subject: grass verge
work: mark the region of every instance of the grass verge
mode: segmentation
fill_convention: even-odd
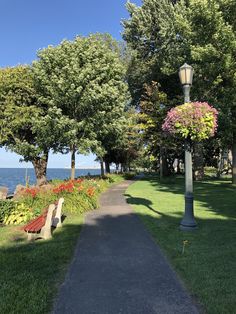
[[[126,192],[127,202],[132,205],[165,253],[171,262],[173,266],[183,280],[193,296],[202,304],[207,313],[214,314],[235,313],[236,303],[236,221],[236,189],[226,180],[219,181],[213,180],[194,183],[195,211],[195,215],[198,225],[197,231],[191,233],[179,231],[178,227],[183,215],[184,201],[184,182],[183,178],[177,178],[160,182],[156,177],[150,177],[139,181],[130,186]]]
[[[6,313],[43,314],[48,313],[52,309],[53,301],[59,286],[63,281],[82,227],[84,214],[79,211],[76,213],[66,213],[66,217],[61,228],[54,230],[52,239],[48,240],[38,240],[34,242],[27,242],[25,233],[21,230],[22,226],[17,226],[13,225],[0,227],[0,297],[1,313]],[[125,177],[113,175],[106,187],[116,184],[124,180]]]
[[[66,217],[62,228],[54,231],[53,238],[47,241],[43,240],[38,240],[31,243],[26,243],[25,236],[18,226],[8,226],[0,229],[0,277],[1,287],[0,291],[1,313],[48,313],[52,306],[52,301],[58,286],[63,280],[67,267],[73,253],[81,228],[83,221],[83,215],[71,215]]]

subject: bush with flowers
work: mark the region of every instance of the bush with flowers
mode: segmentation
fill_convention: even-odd
[[[112,175],[108,178],[102,179],[98,177],[80,178],[74,180],[70,180],[64,181],[58,180],[52,181],[48,189],[36,187],[29,187],[21,190],[18,196],[18,200],[22,202],[29,208],[36,212],[39,212],[46,208],[49,204],[55,202],[62,196],[65,200],[63,207],[63,212],[68,213],[82,213],[86,211],[94,209],[98,207],[98,198],[99,194],[105,190],[111,183],[119,181],[123,179],[121,176]]]
[[[28,221],[34,217],[37,213],[23,203],[9,200],[1,200],[0,203],[0,223],[3,224],[7,225],[12,224],[17,224],[24,223]]]
[[[217,123],[218,111],[207,103],[205,102],[194,102],[190,103],[186,103],[171,109],[168,113],[162,126],[163,130],[173,135],[189,140],[198,142],[207,139],[215,134],[217,127]]]
[[[102,192],[112,183],[122,181],[123,177],[119,175],[113,175],[103,178],[95,177],[83,178],[79,178],[75,180],[66,180],[68,181],[57,180],[53,181],[49,184],[43,187],[37,187],[33,186],[20,189],[16,196],[15,200],[0,201],[0,224],[17,224],[24,223],[41,214],[50,204],[55,202],[62,196],[65,200],[63,207],[63,212],[67,214],[79,214],[98,207],[98,198],[101,192]]]

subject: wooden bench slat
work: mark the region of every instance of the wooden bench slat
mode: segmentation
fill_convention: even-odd
[[[24,229],[26,231],[38,231],[38,228],[40,228],[39,230],[42,228],[45,223],[45,215],[40,215],[40,216],[36,218],[25,226]]]

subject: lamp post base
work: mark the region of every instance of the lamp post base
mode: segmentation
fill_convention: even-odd
[[[185,231],[192,231],[197,229],[197,225],[195,219],[194,220],[193,207],[193,195],[190,194],[185,196],[185,213],[183,218],[180,224],[180,230]]]
[[[187,224],[189,225],[184,225],[181,221],[179,228],[181,231],[195,231],[197,229],[197,225],[196,223],[191,225]]]

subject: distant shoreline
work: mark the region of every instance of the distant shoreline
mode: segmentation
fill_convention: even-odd
[[[0,167],[0,169],[35,169],[32,167]],[[74,168],[77,170],[100,170],[100,167],[94,168],[96,167],[86,167],[84,168]],[[62,168],[54,167],[56,168],[52,167],[48,167],[47,170],[50,169],[56,169],[71,170],[71,168]]]
[[[25,185],[26,183],[26,175],[29,179],[29,184],[34,185],[36,181],[35,173],[34,168],[23,167],[19,168],[0,168],[0,186],[5,186],[9,188],[9,194],[14,193],[15,188],[18,184]],[[55,179],[64,180],[70,178],[71,170],[68,168],[47,168],[47,181]],[[75,177],[87,176],[88,174],[93,175],[100,175],[101,171],[100,169],[88,168],[80,168],[82,169],[75,168]]]

